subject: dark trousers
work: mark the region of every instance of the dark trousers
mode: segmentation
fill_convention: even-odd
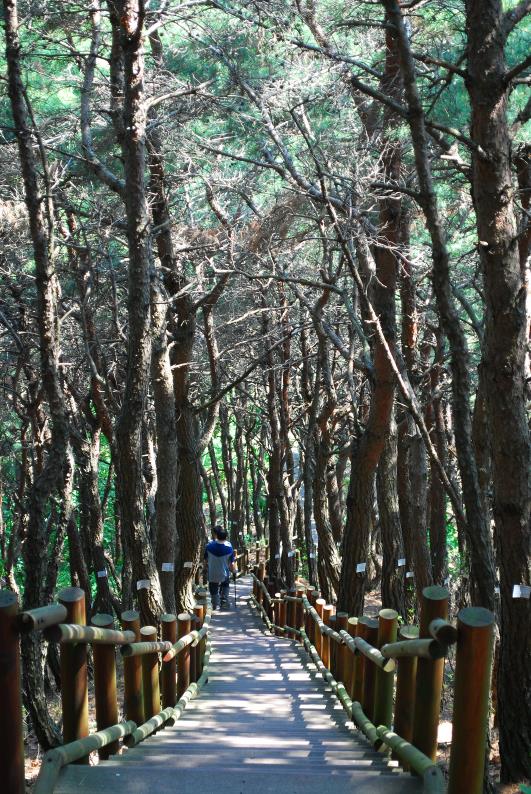
[[[229,602],[229,587],[230,579],[228,578],[221,583],[209,582],[209,589],[212,601],[212,605],[214,609],[220,606],[220,597],[221,599],[221,605],[228,606]]]

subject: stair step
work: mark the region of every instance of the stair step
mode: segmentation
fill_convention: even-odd
[[[283,771],[268,772],[264,770],[220,769],[213,776],[213,770],[196,769],[181,774],[168,767],[140,766],[134,767],[134,775],[123,775],[118,768],[102,764],[95,767],[70,766],[63,772],[55,789],[55,794],[69,794],[82,788],[83,794],[107,794],[121,790],[131,794],[145,794],[153,792],[160,794],[353,794],[420,794],[422,790],[421,782],[405,776],[388,776],[366,770],[358,772],[318,774],[301,769],[288,774]]]

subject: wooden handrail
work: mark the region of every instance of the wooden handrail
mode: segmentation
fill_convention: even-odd
[[[158,652],[171,650],[174,644],[168,640],[156,641],[156,627],[140,627],[139,614],[132,611],[122,614],[123,631],[114,629],[112,615],[95,614],[89,627],[85,625],[85,592],[79,588],[72,587],[63,589],[58,595],[59,603],[21,612],[15,594],[0,590],[0,657],[10,663],[0,666],[0,765],[4,783],[11,794],[24,794],[23,718],[21,692],[20,634],[42,630],[46,639],[60,642],[61,666],[61,696],[63,715],[63,746],[56,748],[45,755],[35,790],[39,794],[49,794],[62,766],[72,762],[88,763],[88,755],[97,749],[102,759],[119,750],[119,741],[145,726],[144,705],[151,720],[160,728],[160,704]],[[211,614],[202,607],[196,614],[202,617],[198,629],[187,633],[186,645],[194,648],[194,680],[187,682],[186,689],[177,703],[170,695],[170,711],[161,718],[170,723],[179,717],[188,701],[195,695],[206,681],[210,648],[208,637]],[[97,731],[89,736],[87,648],[89,644],[94,646],[94,666]],[[118,711],[116,694],[115,647],[120,647],[124,660],[124,710],[127,722],[117,723]],[[174,616],[164,614],[161,618],[163,628],[174,620]],[[165,697],[167,703],[171,687],[167,687]],[[170,670],[170,665],[165,665],[163,670]]]
[[[302,596],[302,601],[305,611],[309,613],[315,622],[321,634],[329,637],[339,644],[343,642],[341,635],[325,624],[318,614],[315,608],[311,605],[306,596]]]
[[[433,761],[411,744],[406,741],[385,726],[380,725],[376,729],[377,735],[385,744],[391,748],[400,761],[404,763],[423,779],[424,794],[444,794],[445,789],[444,778],[441,771],[434,761]]]
[[[383,743],[390,748],[406,769],[411,769],[422,778],[424,794],[442,794],[445,788],[442,774],[432,757],[410,741],[376,720],[392,723],[393,689],[395,659],[399,661],[396,700],[395,724],[401,724],[410,736],[412,731],[411,717],[415,696],[417,662],[427,665],[422,673],[424,692],[420,720],[428,727],[427,746],[439,720],[439,673],[441,661],[447,653],[448,646],[457,642],[460,665],[456,667],[456,701],[454,708],[467,725],[466,736],[456,730],[452,747],[451,794],[458,794],[462,789],[463,773],[470,784],[470,792],[480,794],[485,752],[484,710],[488,708],[492,614],[486,610],[463,610],[461,646],[458,629],[446,619],[447,590],[439,587],[425,588],[421,608],[423,635],[419,638],[416,627],[404,627],[396,634],[397,613],[393,610],[382,610],[379,615],[380,623],[368,618],[347,618],[348,631],[342,628],[338,633],[326,625],[316,607],[323,609],[325,601],[315,599],[315,608],[305,596],[278,594],[269,599],[264,585],[256,576],[252,580],[281,615],[287,604],[301,603],[307,617],[300,629],[290,625],[277,626],[270,619],[262,604],[252,595],[249,602],[257,608],[269,630],[291,638],[300,637],[311,658],[352,719],[376,748]],[[309,625],[317,639],[327,637],[352,652],[353,667],[349,667],[348,657],[341,657],[337,668],[349,681],[348,692],[343,682],[337,680],[327,667],[306,632]],[[468,692],[473,689],[481,690],[480,701],[482,706],[468,722],[461,716],[469,707]],[[482,649],[478,656],[473,653],[475,631]],[[468,676],[467,683],[460,686],[457,680],[459,671],[463,680]],[[475,750],[472,764],[468,748],[470,742]],[[481,659],[481,670],[475,670],[474,659]],[[350,698],[350,690],[358,693],[358,699]],[[368,713],[364,711],[363,699],[367,699]],[[345,616],[341,614],[341,626],[345,626]]]
[[[34,794],[52,794],[53,790],[61,769],[66,765],[87,757],[91,752],[98,751],[131,734],[136,729],[136,724],[132,721],[126,721],[97,732],[84,738],[50,750],[44,755],[40,770],[33,789]]]
[[[199,637],[199,631],[194,630],[179,639],[176,643],[165,649],[163,658],[163,662],[168,662],[170,661],[186,648],[193,643],[195,639]]]
[[[133,632],[125,631],[73,624],[66,624],[62,623],[48,627],[44,631],[44,635],[49,641],[58,642],[62,644],[109,644],[122,646],[134,642],[135,636]]]
[[[51,604],[47,606],[21,612],[18,619],[19,630],[23,633],[33,631],[43,630],[56,624],[63,623],[67,620],[67,610],[65,606],[61,604]]]
[[[355,653],[361,653],[374,664],[385,672],[392,672],[396,666],[393,658],[387,658],[376,648],[360,637],[352,637],[345,631],[341,631],[340,634],[342,641]]]
[[[142,641],[138,642],[134,642],[121,646],[120,651],[123,657],[127,657],[140,656],[153,653],[166,653],[173,647],[171,642],[167,641]]]
[[[417,639],[413,640],[398,641],[384,645],[380,650],[383,657],[396,659],[401,658],[409,658],[413,657],[431,659],[440,659],[447,655],[448,646],[443,644],[435,639]]]

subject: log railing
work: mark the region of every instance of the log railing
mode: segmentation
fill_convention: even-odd
[[[63,725],[63,745],[50,750],[44,755],[40,771],[33,790],[35,794],[48,794],[52,792],[61,768],[68,763],[88,763],[89,753],[97,751],[102,761],[121,751],[122,745],[132,748],[156,731],[175,722],[207,681],[210,652],[209,630],[211,613],[205,602],[196,604],[193,614],[161,615],[161,640],[155,627],[141,626],[138,612],[130,611],[122,613],[122,629],[114,629],[112,615],[95,614],[90,625],[85,625],[85,592],[78,588],[67,588],[58,593],[58,603],[25,612],[19,610],[17,596],[9,591],[0,591],[0,768],[3,789],[10,794],[25,794],[21,679],[20,634],[29,631],[43,631],[45,638],[60,644],[61,694]],[[97,732],[89,735],[88,682],[88,646],[92,647]],[[116,681],[116,651],[119,647],[123,659],[124,683],[123,722],[119,721]],[[206,594],[200,590],[199,599]]]
[[[465,608],[458,613],[456,627],[447,621],[449,592],[439,586],[426,587],[423,592],[420,613],[420,627],[398,625],[398,615],[394,610],[381,609],[377,620],[366,616],[350,617],[344,613],[333,614],[336,609],[319,598],[315,590],[298,587],[296,593],[276,593],[273,597],[264,579],[264,566],[255,567],[250,603],[257,609],[269,631],[301,643],[342,704],[349,717],[377,749],[389,749],[405,769],[422,778],[426,794],[438,794],[445,791],[444,777],[436,763],[437,739],[445,658],[451,645],[456,645],[452,740],[448,787],[448,794],[481,794],[487,745],[488,710],[494,628],[494,614],[483,608]]]

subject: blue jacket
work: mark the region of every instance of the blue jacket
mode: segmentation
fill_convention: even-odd
[[[208,581],[219,584],[229,578],[230,574],[230,564],[234,562],[235,558],[235,553],[230,541],[224,541],[212,540],[206,546],[204,558],[208,564]]]

